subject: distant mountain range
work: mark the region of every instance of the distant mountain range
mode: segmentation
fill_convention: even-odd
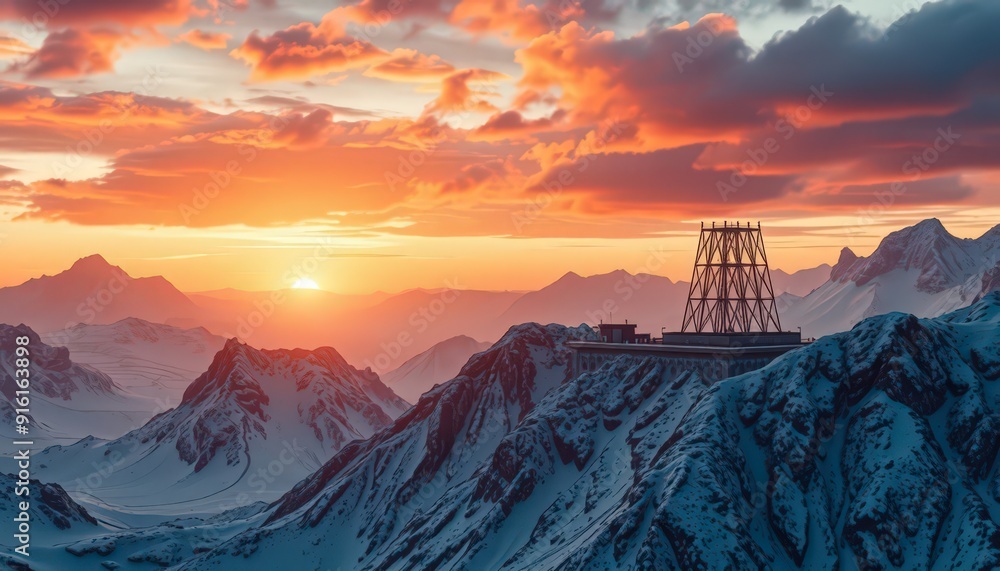
[[[73,346],[85,362],[130,361],[117,369],[133,368],[135,375],[147,378],[163,361],[155,356],[152,363],[141,362],[153,354],[139,347],[124,347],[122,334],[90,327],[115,324],[119,329],[131,327],[118,322],[127,319],[170,325],[180,330],[205,330],[218,338],[237,337],[260,348],[336,346],[350,362],[384,373],[400,368],[406,361],[447,339],[462,335],[478,339],[496,340],[512,325],[528,322],[578,324],[630,319],[646,331],[658,333],[661,327],[678,328],[689,284],[651,275],[632,275],[622,270],[586,277],[571,272],[536,292],[496,292],[459,289],[411,290],[396,294],[344,295],[308,290],[284,290],[273,292],[244,292],[232,289],[183,294],[161,277],[135,278],[96,255],[82,259],[60,274],[33,279],[20,285],[0,289],[0,322],[27,323],[53,343]],[[827,279],[828,268],[822,266],[790,275],[776,270],[773,277],[776,290],[804,295]],[[181,371],[201,370],[201,361],[174,353],[180,360],[173,363]],[[181,335],[176,329],[166,337]]]
[[[814,268],[805,269],[789,274],[777,268],[771,270],[770,273],[775,294],[789,293],[800,296],[806,295],[824,283],[830,278],[832,267],[828,264],[822,264]]]
[[[587,277],[570,272],[541,290],[525,292],[498,292],[463,290],[411,290],[397,294],[343,295],[311,290],[283,290],[275,292],[245,292],[229,290],[183,294],[161,277],[134,278],[97,255],[78,260],[69,270],[0,289],[0,322],[27,324],[53,341],[81,337],[70,333],[74,325],[108,325],[129,317],[189,329],[204,327],[214,336],[238,337],[259,347],[298,347],[335,346],[352,362],[384,373],[398,368],[407,360],[445,340],[462,334],[478,339],[496,339],[511,325],[528,322],[576,324],[628,319],[655,335],[663,327],[674,331],[680,324],[689,283],[646,274],[633,275],[621,270]],[[872,255],[862,259],[845,247],[836,266],[823,265],[789,274],[772,268],[772,279],[786,329],[802,328],[807,337],[845,330],[864,318],[896,309],[930,317],[958,308],[1000,284],[1000,226],[977,239],[958,239],[948,233],[937,219],[931,219],[888,235]]]

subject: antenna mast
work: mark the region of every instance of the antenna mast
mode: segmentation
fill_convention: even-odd
[[[691,283],[681,331],[728,333],[780,332],[781,329],[759,221],[755,227],[726,221],[720,227],[713,222],[711,229],[702,225]]]

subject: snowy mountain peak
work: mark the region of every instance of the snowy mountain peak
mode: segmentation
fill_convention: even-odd
[[[981,246],[985,253],[994,257],[998,257],[996,253],[1000,248],[1000,223],[986,232],[976,240]]]
[[[155,510],[191,509],[192,504],[230,505],[236,496],[259,487],[259,469],[269,470],[268,485],[250,496],[265,502],[273,500],[320,465],[350,441],[368,438],[410,407],[382,383],[376,374],[351,367],[333,348],[260,350],[229,338],[208,367],[186,390],[179,406],[158,415],[143,426],[112,442],[83,441],[68,447],[55,447],[45,451],[53,465],[61,466],[66,472],[58,481],[72,481],[93,462],[109,456],[120,458],[123,466],[91,493],[105,503],[125,504],[145,503],[153,488],[159,502]],[[190,486],[195,474],[204,473],[197,487]],[[163,475],[159,479],[148,477],[153,472]],[[281,470],[273,468],[277,458]]]
[[[878,249],[889,247],[932,248],[945,246],[958,240],[949,233],[938,219],[932,218],[891,233],[884,238]]]
[[[296,349],[284,349],[270,350],[254,348],[231,337],[216,355],[207,371],[197,378],[184,393],[182,404],[194,404],[222,398],[232,398],[235,405],[265,420],[261,406],[269,403],[271,394],[308,391],[347,390],[380,402],[387,410],[375,415],[385,424],[409,406],[381,382],[377,374],[353,368],[333,347],[322,347],[314,350]]]
[[[951,235],[937,219],[933,218],[892,233],[884,238],[872,255],[865,258],[850,259],[853,253],[842,252],[840,261],[834,269],[832,279],[841,282],[851,281],[859,286],[863,286],[878,277],[896,270],[919,272],[916,285],[919,292],[936,293],[963,283],[978,271],[982,261],[983,247],[979,240],[962,240]]]
[[[445,490],[446,483],[470,477],[480,461],[488,457],[500,439],[528,414],[544,394],[571,379],[570,354],[566,341],[594,338],[591,328],[531,323],[512,327],[496,345],[474,356],[456,377],[425,394],[416,405],[387,428],[367,441],[351,443],[314,474],[299,484],[278,503],[268,520],[277,522],[288,516],[290,527],[312,529],[321,536],[359,538],[342,548],[345,559],[379,548],[392,533],[396,533],[414,511],[429,507]]]
[[[927,232],[941,234],[950,236],[943,224],[938,218],[932,217],[921,221],[911,227],[913,230],[921,232]]]
[[[74,355],[67,347],[51,345],[26,325],[12,326],[0,323],[0,433],[3,437],[14,436],[17,391],[22,389],[15,380],[24,377],[17,373],[16,337],[27,336],[30,355],[30,413],[33,439],[38,447],[59,443],[74,442],[87,435],[116,436],[134,425],[126,412],[143,405],[125,393],[123,387],[115,382],[109,375],[73,359]]]
[[[1000,238],[1000,224],[998,224],[986,231],[980,238],[980,239],[989,237]]]

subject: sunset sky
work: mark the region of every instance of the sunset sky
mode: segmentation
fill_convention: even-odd
[[[66,269],[75,259],[97,252],[136,276],[162,274],[185,292],[230,287],[253,290],[289,287],[292,273],[338,293],[458,285],[471,289],[539,288],[571,270],[586,275],[621,268],[688,279],[700,220],[762,221],[773,265],[789,271],[834,262],[844,245],[867,255],[885,233],[934,215],[955,235],[974,238],[1000,221],[1000,1],[929,3],[796,0],[724,2],[713,0],[362,0],[359,4],[283,0],[3,0],[0,8],[0,236],[1,286]]]

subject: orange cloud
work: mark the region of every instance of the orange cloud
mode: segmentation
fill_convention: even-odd
[[[106,92],[69,96],[57,96],[49,89],[30,85],[0,82],[0,121],[4,122],[7,136],[0,138],[0,148],[24,151],[68,153],[68,149],[86,155],[110,156],[125,148],[141,146],[186,132],[194,132],[206,128],[215,121],[234,122],[235,118],[223,118],[185,101],[145,95],[140,93]]]
[[[113,30],[105,29],[83,30],[67,29],[48,34],[41,47],[22,64],[16,65],[15,69],[24,71],[28,77],[69,77],[99,73],[105,73],[113,71],[114,62],[120,58],[120,48],[132,41],[133,37]]]
[[[432,18],[444,21],[478,35],[492,35],[519,41],[527,40],[559,28],[570,20],[580,20],[592,14],[601,20],[614,15],[615,11],[604,8],[602,2],[554,0],[538,2],[526,0],[461,0],[457,2],[442,0],[362,0],[359,4],[340,9],[341,16],[353,20],[381,26],[398,19]]]
[[[565,115],[564,111],[558,110],[550,117],[545,117],[529,120],[525,119],[521,113],[515,110],[510,110],[492,115],[484,124],[472,131],[469,135],[470,140],[483,141],[515,140],[534,141],[538,135],[554,128]]]
[[[494,192],[504,195],[512,195],[511,190],[518,188],[523,181],[523,177],[518,169],[508,160],[500,158],[464,166],[455,177],[441,185],[440,192],[444,194],[479,192],[477,198],[481,200],[484,192]]]
[[[112,72],[122,48],[131,46],[140,38],[159,40],[157,26],[180,25],[199,11],[193,7],[191,0],[82,0],[42,2],[35,0],[9,0],[0,4],[0,20],[18,21],[25,27],[48,32],[41,48],[33,54],[28,62],[14,68],[25,72],[28,77],[67,77]]]
[[[226,48],[228,40],[232,38],[230,34],[205,31],[197,29],[192,29],[177,37],[175,41],[181,41],[207,51]]]
[[[761,119],[756,103],[740,104],[738,100],[715,104],[716,97],[711,90],[733,70],[745,65],[748,51],[736,30],[735,20],[727,16],[709,15],[694,25],[651,29],[631,38],[619,39],[611,32],[586,29],[574,22],[537,38],[515,54],[524,69],[517,102],[520,107],[554,98],[574,125],[589,125],[610,120],[639,126],[632,141],[622,138],[615,144],[620,148],[643,150],[685,145],[708,140],[737,140],[745,129],[760,125]],[[698,57],[688,66],[689,50]]]
[[[491,83],[495,81],[507,77],[503,74],[487,70],[474,68],[457,71],[447,76],[442,80],[441,93],[427,108],[427,112],[442,113],[465,111],[490,112],[496,111],[497,107],[485,98],[497,96],[497,92]]]
[[[393,51],[388,58],[371,67],[363,73],[367,76],[402,82],[423,82],[437,80],[454,72],[455,68],[438,56],[421,54],[415,50],[399,48]]]
[[[630,38],[572,23],[542,34],[515,55],[524,70],[512,108],[504,108],[488,84],[505,76],[481,69],[455,69],[439,57],[401,49],[388,53],[355,37],[336,18],[294,26],[262,38],[256,32],[236,51],[263,78],[294,78],[341,69],[365,69],[366,74],[401,81],[426,77],[442,81],[440,94],[417,119],[338,120],[358,113],[308,101],[301,90],[246,99],[269,112],[210,113],[191,103],[110,92],[67,97],[36,87],[0,83],[0,115],[7,131],[0,147],[52,152],[79,141],[106,117],[116,121],[114,131],[104,134],[99,153],[109,158],[107,175],[84,181],[49,180],[21,189],[31,218],[90,224],[143,223],[203,226],[236,223],[268,225],[322,218],[330,212],[348,212],[350,217],[406,220],[408,233],[510,232],[510,211],[543,201],[547,217],[529,230],[557,235],[563,219],[591,224],[590,232],[630,233],[617,222],[629,217],[650,219],[661,215],[806,208],[820,204],[845,211],[866,205],[934,142],[939,128],[953,126],[958,137],[946,153],[934,149],[935,163],[900,202],[919,207],[940,196],[954,203],[970,199],[978,188],[965,179],[996,169],[996,64],[999,40],[975,32],[1000,16],[967,18],[958,9],[931,4],[885,39],[871,39],[861,21],[839,8],[754,52],[741,40],[731,18],[714,14],[692,25],[665,27],[654,24]],[[787,133],[775,125],[816,98],[823,80],[834,93],[829,106],[807,110],[810,118]],[[447,113],[490,113],[479,128],[457,128]],[[207,188],[216,196],[187,220],[178,214],[178,205],[193,204]],[[943,18],[955,32],[928,44],[934,22]],[[948,67],[908,66],[909,61],[933,61],[936,52]],[[758,152],[768,138],[781,137],[779,151]],[[364,54],[355,60],[342,53],[357,43]],[[736,188],[732,194],[719,194],[720,181]],[[226,170],[236,160],[237,175]],[[119,122],[122,109],[134,110]]]
[[[251,79],[257,81],[267,81],[305,79],[316,76],[371,65],[373,61],[386,57],[387,53],[369,42],[348,36],[333,15],[327,15],[318,26],[308,22],[295,25],[268,36],[260,36],[256,31],[250,34],[240,47],[231,51],[230,55],[247,63],[252,68]]]
[[[21,40],[17,38],[5,36],[0,36],[0,59],[7,58],[31,55],[36,50]]]
[[[518,40],[529,40],[559,28],[570,20],[580,19],[586,14],[579,2],[569,2],[557,0],[548,1],[538,5],[517,0],[496,0],[489,2],[483,2],[479,0],[461,0],[451,12],[450,21],[476,34],[494,34]]]

